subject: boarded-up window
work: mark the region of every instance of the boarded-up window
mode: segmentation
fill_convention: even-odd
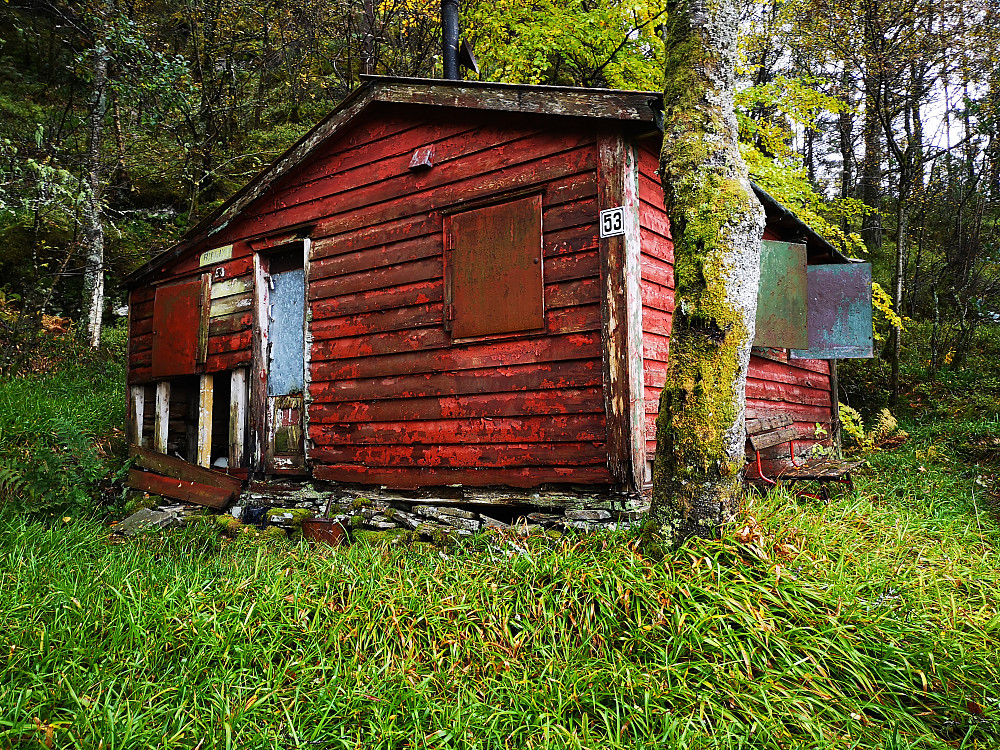
[[[785,348],[805,348],[809,346],[807,323],[807,259],[805,244],[769,241],[761,242],[761,272],[757,306],[754,345],[758,347]]]
[[[791,349],[791,358],[824,359],[869,358],[873,356],[872,303],[872,277],[870,264],[865,263],[810,265],[808,271],[808,349]]]
[[[448,315],[454,338],[474,337],[537,330],[544,327],[542,259],[542,215],[540,194],[504,203],[482,207],[452,215],[448,226],[450,294]]]
[[[198,361],[204,361],[207,316],[204,309],[207,296],[208,275],[190,280],[158,287],[155,294],[153,317],[152,375],[156,378],[195,374]]]

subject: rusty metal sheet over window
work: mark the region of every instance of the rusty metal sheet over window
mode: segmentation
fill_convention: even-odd
[[[770,241],[762,241],[761,246],[761,273],[758,297],[754,345],[760,347],[799,348],[803,349],[809,346],[807,322],[807,265],[806,248],[804,244]]]
[[[451,294],[449,316],[452,322],[452,333],[455,338],[473,337],[541,329],[544,325],[542,258],[542,215],[540,194],[517,200],[458,213],[450,217],[449,262]]]
[[[156,378],[194,374],[198,357],[203,306],[203,284],[200,277],[188,281],[157,287],[154,300],[153,319],[152,376]]]
[[[808,267],[809,299],[809,349],[792,349],[789,356],[799,359],[826,359],[871,358],[873,353],[871,265],[866,263],[858,264],[838,264],[814,265]]]

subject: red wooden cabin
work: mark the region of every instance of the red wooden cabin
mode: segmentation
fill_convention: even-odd
[[[408,488],[442,485],[528,487],[565,483],[642,491],[655,447],[654,420],[668,355],[673,299],[672,245],[657,170],[657,94],[451,81],[369,78],[324,121],[176,245],[130,276],[129,384],[131,441],[199,463],[264,474],[308,474],[318,479]],[[814,439],[818,423],[831,432],[831,364],[825,360],[789,360],[785,351],[771,350],[752,359],[747,389],[749,415],[791,411],[803,438]],[[811,263],[845,263],[846,259],[763,193],[768,215],[767,238],[804,242]],[[598,212],[614,206],[623,209],[610,219],[622,233],[601,238]]]

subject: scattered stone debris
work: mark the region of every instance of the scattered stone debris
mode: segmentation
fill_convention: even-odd
[[[184,524],[183,516],[173,510],[153,510],[149,508],[141,508],[117,525],[115,529],[117,533],[127,536],[133,536],[147,530],[179,527]]]
[[[300,539],[302,522],[311,518],[328,518],[340,523],[354,540],[408,545],[429,543],[444,546],[482,531],[492,530],[519,537],[542,535],[556,540],[569,533],[627,529],[639,523],[646,509],[643,498],[625,494],[596,494],[584,487],[576,491],[542,492],[477,491],[475,496],[463,494],[462,488],[443,488],[439,491],[394,492],[378,488],[364,488],[280,479],[267,482],[255,482],[241,492],[235,504],[216,520],[223,533],[234,535],[245,526],[256,526],[269,538]],[[117,527],[121,533],[136,533],[131,529],[176,527],[204,509],[170,502],[158,497],[139,497],[132,507],[144,506]]]

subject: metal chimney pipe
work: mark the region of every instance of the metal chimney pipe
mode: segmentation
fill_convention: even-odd
[[[448,80],[460,80],[458,61],[459,27],[459,5],[458,0],[442,0],[441,7],[442,31],[442,45],[444,78]]]

